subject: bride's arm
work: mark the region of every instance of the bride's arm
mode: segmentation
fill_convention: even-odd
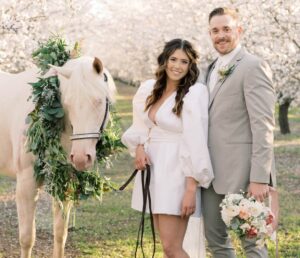
[[[144,108],[145,110],[145,102],[148,95],[150,94],[152,81],[147,81],[142,83],[134,96],[132,104],[133,108],[133,122],[131,126],[126,130],[122,136],[122,141],[125,146],[129,149],[131,156],[135,157],[137,148],[139,145],[143,145],[147,141],[149,133],[149,127],[146,125],[144,117],[145,115]]]

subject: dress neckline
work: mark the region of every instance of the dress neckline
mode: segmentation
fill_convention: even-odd
[[[176,92],[177,91],[175,91],[171,93],[162,103],[158,108],[154,114],[153,117],[154,117],[154,121],[150,118],[149,114],[151,109],[151,106],[148,110],[147,115],[148,119],[153,123],[151,124],[157,125],[157,115],[158,113],[162,108],[171,98]]]

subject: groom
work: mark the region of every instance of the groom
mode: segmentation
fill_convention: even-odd
[[[272,82],[272,74],[268,64],[259,58],[247,52],[240,44],[242,29],[239,25],[238,15],[236,11],[228,8],[216,8],[209,14],[209,31],[212,42],[219,56],[208,68],[206,80],[210,93],[209,116],[209,137],[208,141],[215,177],[211,187],[202,191],[202,203],[205,226],[205,235],[214,258],[231,258],[236,256],[227,233],[226,227],[221,217],[219,206],[226,193],[237,193],[241,190],[246,191],[250,195],[261,201],[268,197],[270,185],[276,184],[273,149],[274,112],[275,94]],[[242,242],[247,258],[268,257],[267,247],[260,249],[255,247],[255,239],[244,239]]]

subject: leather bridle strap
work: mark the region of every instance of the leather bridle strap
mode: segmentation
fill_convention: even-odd
[[[100,128],[99,132],[93,133],[85,133],[73,134],[70,138],[71,141],[75,140],[90,139],[99,139],[99,138],[102,134],[105,126],[109,111],[109,101],[107,97],[106,100],[106,104],[104,117]]]
[[[109,100],[110,99],[106,98],[106,104],[104,117],[101,125],[99,133],[100,133],[100,136],[103,132],[104,128],[107,118],[109,111]]]
[[[142,214],[138,231],[138,234],[136,243],[135,254],[135,258],[137,258],[137,251],[140,245],[142,252],[144,258],[145,256],[143,245],[143,240],[145,224],[145,216],[147,203],[148,203],[150,215],[151,229],[152,232],[153,246],[152,258],[154,258],[154,257],[156,250],[156,243],[155,232],[153,216],[151,202],[150,186],[151,176],[150,166],[146,164],[146,171],[144,170],[141,171],[141,180],[143,196],[143,201]],[[124,190],[129,183],[131,182],[138,172],[138,170],[135,170],[130,177],[119,189],[120,190]],[[146,180],[145,177],[145,172],[146,174]]]

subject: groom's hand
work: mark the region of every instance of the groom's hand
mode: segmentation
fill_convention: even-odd
[[[258,201],[263,202],[269,195],[269,186],[268,184],[260,183],[250,182],[248,189],[248,196],[252,196]]]

